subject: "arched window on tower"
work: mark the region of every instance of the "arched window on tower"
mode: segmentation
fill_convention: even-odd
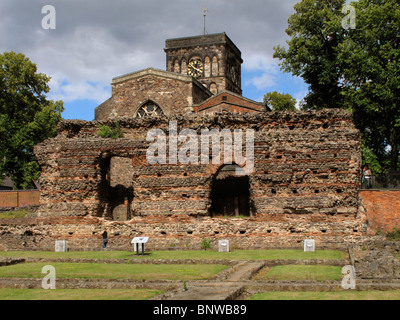
[[[206,77],[210,77],[211,75],[211,64],[210,59],[207,55],[205,58],[204,67],[204,76]]]
[[[181,64],[181,74],[187,74],[187,63],[185,59],[182,59]]]
[[[175,59],[174,64],[174,68],[173,72],[178,73],[180,73],[180,67],[178,59]]]
[[[219,74],[219,70],[218,59],[215,55],[212,60],[212,76],[218,76]]]
[[[141,106],[138,110],[136,116],[138,118],[142,118],[154,116],[159,116],[164,115],[164,113],[160,107],[158,105],[151,101],[148,101],[148,102]]]

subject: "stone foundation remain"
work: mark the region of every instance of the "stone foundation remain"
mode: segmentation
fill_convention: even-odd
[[[146,246],[146,251],[161,250],[201,250],[203,239],[211,240],[211,249],[217,249],[219,239],[230,239],[230,249],[258,249],[285,248],[302,249],[304,239],[314,238],[316,242],[316,249],[339,249],[346,250],[348,246],[357,243],[361,238],[363,224],[357,225],[350,221],[342,221],[341,228],[336,230],[328,228],[330,222],[326,221],[305,222],[304,224],[287,221],[278,223],[274,221],[263,221],[252,219],[187,218],[167,217],[163,219],[156,217],[136,218],[128,222],[107,221],[102,218],[90,217],[58,217],[54,218],[39,218],[9,219],[0,221],[0,251],[25,250],[38,250],[55,251],[55,240],[68,240],[68,250],[74,251],[87,250],[102,250],[102,234],[105,229],[108,233],[108,250],[134,250],[131,241],[133,237],[146,236],[150,238]]]

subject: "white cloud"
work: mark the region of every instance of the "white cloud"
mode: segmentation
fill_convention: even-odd
[[[243,68],[253,74],[254,72],[254,75],[245,81],[244,85],[247,86],[253,85],[259,91],[267,89],[276,85],[278,80],[279,72],[279,66],[274,63],[272,57],[267,56],[260,53],[256,53],[248,56],[243,64]]]
[[[276,83],[277,79],[276,76],[268,73],[264,73],[260,76],[254,77],[247,80],[245,84],[245,86],[253,85],[258,90],[264,90],[268,88],[273,87]]]
[[[11,51],[22,52],[38,65],[38,71],[52,76],[50,98],[72,102],[82,99],[89,99],[101,102],[109,98],[112,78],[148,67],[165,69],[165,54],[163,50],[166,38],[200,35],[203,29],[203,7],[208,8],[207,23],[207,31],[211,34],[225,31],[242,52],[244,62],[243,68],[251,78],[243,78],[243,86],[253,85],[257,90],[264,90],[276,84],[279,79],[279,68],[276,61],[272,58],[273,46],[285,43],[287,20],[293,9],[293,5],[299,0],[252,0],[251,3],[237,0],[204,0],[200,3],[194,0],[151,0],[145,1],[133,0],[97,1],[60,0],[56,1],[36,0],[1,0],[0,21],[0,51]],[[41,10],[47,3],[55,6],[57,13],[57,25],[55,30],[42,30],[41,25],[42,15]]]
[[[80,81],[70,82],[68,78],[55,78],[53,77],[50,82],[51,91],[48,96],[49,99],[56,100],[62,100],[65,102],[72,102],[78,100],[93,100],[100,104],[106,100],[110,97],[110,87],[108,83],[102,82],[97,82],[93,83],[88,81]]]
[[[249,71],[267,71],[272,73],[276,73],[280,70],[276,63],[272,57],[259,52],[251,54],[250,54],[246,56],[244,61],[243,68]]]
[[[308,93],[308,91],[309,90],[305,89],[303,90],[302,90],[298,92],[294,95],[294,99],[295,98],[297,102],[296,103],[296,108],[299,109],[300,109],[300,103]]]
[[[39,71],[52,76],[50,84],[51,89],[49,97],[55,100],[61,100],[68,102],[84,99],[93,100],[100,103],[109,98],[112,78],[127,73],[150,66],[156,59],[154,54],[131,48],[124,43],[116,39],[108,30],[84,26],[76,28],[74,33],[61,37],[55,37],[51,39],[51,45],[45,45],[45,34],[39,33],[43,44],[30,52],[29,56],[38,66]]]

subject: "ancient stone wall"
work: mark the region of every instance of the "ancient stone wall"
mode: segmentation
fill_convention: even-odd
[[[350,114],[342,110],[325,110],[310,112],[268,112],[256,114],[222,114],[210,116],[192,115],[131,120],[119,119],[125,137],[117,140],[100,138],[96,133],[99,123],[112,125],[112,121],[64,121],[59,124],[57,137],[46,141],[34,149],[42,169],[41,183],[42,187],[40,217],[75,216],[100,218],[125,224],[129,235],[147,235],[168,242],[182,242],[207,236],[222,237],[243,237],[253,248],[258,241],[269,242],[278,237],[296,237],[298,241],[306,236],[317,237],[357,237],[365,232],[365,217],[359,209],[360,166],[361,161],[359,132],[353,126]],[[145,155],[153,141],[145,141],[150,129],[160,129],[165,133],[166,141],[170,141],[168,134],[174,120],[177,124],[177,134],[189,128],[200,135],[203,128],[233,131],[241,129],[244,137],[247,131],[254,130],[254,169],[246,175],[248,186],[248,211],[244,217],[235,217],[236,213],[227,212],[226,216],[212,212],[214,189],[223,164],[223,156],[220,163],[196,164],[168,163],[151,165]],[[243,143],[243,156],[247,146]]]

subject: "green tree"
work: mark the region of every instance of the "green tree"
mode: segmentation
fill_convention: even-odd
[[[292,110],[296,110],[296,99],[294,98],[289,94],[285,94],[274,91],[275,92],[270,92],[265,95],[264,98],[264,103],[273,110],[275,111]]]
[[[346,0],[303,0],[295,5],[295,12],[289,19],[289,25],[286,31],[290,38],[287,43],[289,48],[275,47],[274,57],[281,59],[281,69],[303,78],[309,86],[309,92],[305,99],[303,109],[343,107],[352,111],[355,124],[362,134],[364,155],[364,159],[371,159],[382,168],[397,170],[399,166],[400,134],[400,92],[399,88],[400,78],[400,43],[399,39],[400,23],[400,5],[398,0],[361,0],[351,3],[356,13],[356,29],[343,29],[342,22],[346,14],[341,13]]]
[[[356,10],[356,29],[349,30],[345,39],[339,46],[340,53],[338,59],[343,64],[344,86],[343,94],[346,106],[353,111],[355,124],[363,134],[363,139],[365,143],[377,157],[381,163],[388,162],[391,170],[399,170],[400,130],[400,47],[400,3],[396,0],[362,0],[352,3]]]
[[[56,135],[56,126],[61,118],[61,113],[64,109],[62,101],[50,101],[46,99],[46,93],[50,91],[48,84],[50,77],[37,72],[37,66],[21,53],[5,52],[0,57],[0,175],[0,180],[5,175],[9,175],[13,180],[17,188],[27,189],[34,186],[33,181],[39,177],[40,169],[33,152],[34,145]]]
[[[282,61],[280,65],[283,71],[291,73],[296,76],[302,77],[305,82],[309,85],[309,92],[304,99],[303,108],[308,109],[338,108],[343,106],[343,97],[341,93],[342,68],[341,63],[338,59],[338,45],[343,41],[345,32],[341,24],[342,15],[341,11],[346,0],[303,0],[294,6],[296,12],[288,18],[288,27],[286,32],[290,38],[287,42],[288,48],[279,46],[275,47],[274,58],[278,58]]]

